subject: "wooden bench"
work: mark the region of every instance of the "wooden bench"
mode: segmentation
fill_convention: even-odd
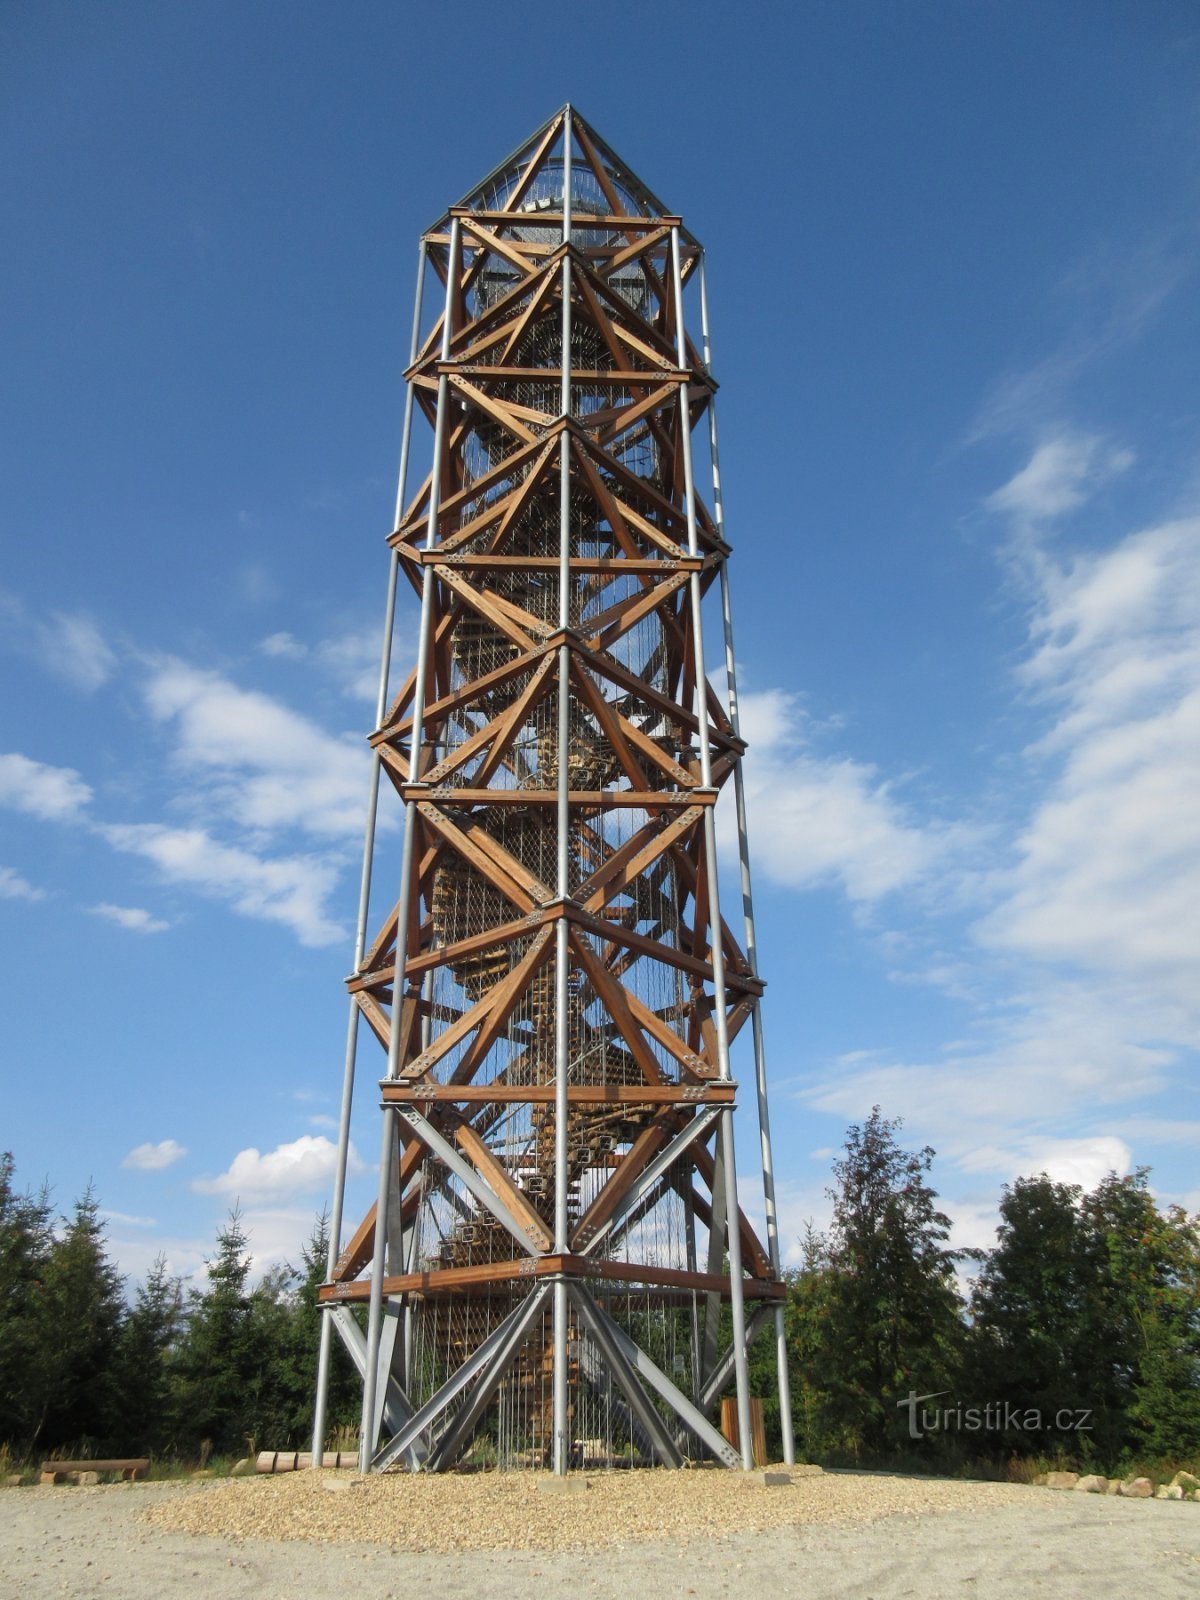
[[[144,1476],[150,1464],[149,1458],[114,1458],[110,1459],[76,1460],[47,1460],[42,1462],[40,1472],[40,1484],[47,1485],[61,1483],[73,1475],[86,1472],[99,1474],[118,1473],[124,1481],[136,1481]]]

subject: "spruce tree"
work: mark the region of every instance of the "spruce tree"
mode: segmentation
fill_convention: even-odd
[[[76,1204],[61,1237],[53,1242],[45,1269],[41,1314],[41,1349],[29,1375],[41,1392],[41,1419],[32,1441],[43,1448],[68,1446],[74,1450],[102,1453],[108,1449],[119,1423],[119,1393],[116,1356],[125,1311],[122,1277],[109,1259],[98,1204],[90,1187]]]
[[[207,1265],[208,1286],[203,1292],[192,1290],[185,1329],[175,1366],[174,1399],[177,1444],[183,1453],[196,1454],[207,1448],[219,1454],[240,1453],[253,1415],[262,1376],[248,1285],[250,1260],[239,1210],[234,1208],[216,1239],[216,1252]]]
[[[11,1153],[0,1154],[0,1441],[22,1454],[33,1442],[43,1415],[43,1387],[29,1380],[45,1360],[42,1346],[47,1331],[44,1323],[45,1277],[53,1241],[49,1195],[45,1188],[38,1195],[17,1193],[14,1185],[15,1165]]]
[[[168,1448],[174,1433],[172,1410],[171,1359],[182,1324],[182,1287],[179,1279],[168,1272],[165,1256],[159,1255],[139,1290],[122,1329],[116,1358],[121,1399],[117,1447],[121,1453],[160,1455]]]

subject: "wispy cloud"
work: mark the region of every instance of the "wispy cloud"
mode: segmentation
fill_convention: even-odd
[[[113,1210],[103,1209],[99,1214],[105,1221],[123,1226],[139,1228],[156,1228],[158,1223],[156,1218],[129,1214]]]
[[[45,891],[31,884],[12,868],[0,865],[0,899],[24,900],[33,902],[42,900],[45,896]]]
[[[1028,641],[1013,680],[1020,707],[1037,728],[1023,755],[1026,808],[1007,845],[995,834],[989,869],[976,877],[990,901],[971,929],[963,955],[975,974],[960,996],[973,1008],[975,1037],[916,1058],[885,1049],[827,1062],[800,1093],[806,1105],[848,1119],[860,1119],[875,1102],[905,1117],[966,1179],[981,1174],[1006,1180],[1035,1170],[1090,1187],[1109,1170],[1128,1171],[1138,1143],[1158,1140],[1152,1123],[1131,1108],[1172,1083],[1200,1039],[1200,806],[1200,517],[1137,528],[1106,548],[1064,548],[1054,521],[1075,514],[1126,459],[1114,446],[1063,434],[1052,451],[1043,438],[1019,473],[988,504],[1009,522],[1008,556],[1028,610]],[[987,1206],[973,1206],[967,1194],[967,1229],[987,1230]]]
[[[52,766],[31,759],[19,753],[0,754],[0,803],[43,820],[58,821],[73,819],[81,813],[92,799],[92,789],[73,768]]]
[[[873,767],[846,754],[820,754],[810,741],[808,720],[797,696],[779,689],[743,694],[740,701],[742,731],[750,748],[745,760],[745,784],[756,866],[775,883],[803,889],[831,883],[841,888],[853,903],[868,904],[923,877],[945,853],[951,831],[937,823],[920,823],[898,797],[894,786]],[[730,806],[719,807],[718,824],[727,851],[736,855],[735,823]]]
[[[152,863],[164,879],[226,902],[238,914],[287,926],[305,945],[322,946],[341,938],[341,928],[326,909],[342,871],[344,842],[361,834],[369,755],[361,738],[335,736],[266,694],[240,688],[224,677],[172,658],[142,659],[144,700],[154,723],[171,733],[170,772],[180,782],[176,802],[197,816],[190,828],[157,822],[108,822],[93,816],[93,789],[74,768],[49,765],[15,751],[0,755],[0,804],[48,822],[77,823],[115,848]],[[141,908],[104,901],[88,910],[135,933],[165,932],[168,922]],[[12,867],[0,874],[0,898],[36,900],[42,894]],[[297,834],[317,839],[317,849],[296,849]]]
[[[310,645],[286,630],[274,633],[259,641],[258,649],[261,654],[271,659],[310,663],[329,678],[349,698],[372,704],[377,699],[380,665],[381,639],[378,624],[373,622],[345,628]],[[411,652],[411,641],[405,637],[403,629],[398,627],[393,638],[391,669],[394,676],[398,659],[407,657]]]
[[[37,661],[41,667],[77,690],[90,694],[110,680],[117,668],[118,657],[95,620],[85,612],[50,611],[44,615],[36,615],[16,596],[0,590],[0,614],[5,624],[4,633],[9,647]]]
[[[71,685],[86,692],[94,692],[113,676],[117,663],[117,656],[105,639],[98,625],[86,615],[53,612],[45,622],[37,625],[42,659],[50,669]]]
[[[1069,410],[1072,392],[1089,370],[1134,343],[1152,325],[1174,292],[1188,276],[1192,251],[1157,240],[1133,250],[1096,249],[1066,274],[1053,291],[1047,309],[1061,329],[1050,351],[1023,364],[1014,362],[990,387],[968,430],[967,443],[1008,435],[1029,436],[1056,424]]]
[[[275,599],[278,593],[278,584],[274,575],[268,566],[260,561],[251,561],[238,568],[235,574],[235,587],[239,598],[248,606],[259,606]],[[255,520],[243,520],[248,514],[239,512],[239,522],[243,528],[255,527]]]
[[[259,652],[268,658],[292,660],[305,660],[309,654],[308,647],[288,631],[280,631],[263,638],[258,645]]]
[[[909,1061],[886,1050],[831,1060],[799,1096],[807,1104],[850,1120],[863,1117],[874,1103],[906,1117],[945,1154],[958,1163],[982,1148],[1002,1147],[1012,1152],[1013,1173],[1027,1169],[1031,1141],[1061,1136],[1064,1127],[1137,1100],[1161,1088],[1177,1053],[1169,1046],[1143,1043],[1154,1012],[1125,993],[1108,995],[1089,980],[1054,980],[1048,977],[1035,988],[1011,994],[994,1015],[979,1017],[980,1039]]]
[[[1136,989],[1159,1007],[1159,1036],[1193,1040],[1200,1021],[1195,978],[1200,958],[1200,654],[1200,517],[1136,531],[1105,551],[1058,560],[1043,548],[1031,570],[1030,648],[1019,677],[1049,717],[1044,731],[1028,752],[1031,777],[1040,778],[1040,795],[1017,842],[1017,861],[996,904],[976,929],[983,944],[1029,958],[1069,965]]]
[[[1025,466],[984,502],[991,511],[1006,513],[1027,522],[1039,522],[1071,512],[1083,504],[1103,482],[1130,467],[1134,459],[1132,451],[1109,448],[1099,438],[1059,431],[1040,442]]]
[[[126,930],[143,934],[152,934],[167,931],[170,926],[169,922],[155,917],[149,912],[141,908],[120,906],[105,902],[101,902],[88,908],[90,913],[109,921]]]
[[[169,1138],[156,1143],[144,1143],[137,1146],[126,1155],[122,1162],[122,1167],[145,1171],[155,1171],[164,1170],[177,1162],[187,1154],[186,1148],[174,1139]]]
[[[380,665],[381,641],[378,627],[373,625],[344,631],[320,642],[315,651],[316,662],[340,685],[343,694],[360,701],[372,703],[377,699]],[[392,660],[393,670],[397,655],[404,649],[404,642],[398,637],[393,640]]]

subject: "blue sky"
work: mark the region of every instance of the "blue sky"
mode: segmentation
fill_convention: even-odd
[[[0,1136],[27,1183],[49,1177],[62,1207],[93,1179],[122,1268],[136,1277],[161,1249],[177,1272],[194,1272],[239,1196],[261,1260],[292,1254],[328,1195],[371,719],[418,232],[569,97],[707,245],[748,757],[776,1141],[788,1237],[825,1214],[830,1154],[875,1102],[938,1152],[936,1178],[963,1243],[987,1244],[1001,1183],[1042,1168],[1082,1182],[1149,1163],[1157,1192],[1200,1210],[1200,804],[1200,407],[1197,397],[1200,19],[1190,3],[657,5],[637,14],[460,4],[455,16],[400,4],[6,4],[0,12],[0,186],[8,240],[1,255],[0,918],[3,1090]],[[352,1207],[369,1203],[378,1061],[362,1052]],[[386,831],[380,869],[390,889],[399,845]],[[412,649],[413,610],[399,617],[399,656]]]

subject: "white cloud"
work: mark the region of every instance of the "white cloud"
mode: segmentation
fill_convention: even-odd
[[[37,626],[39,652],[44,663],[50,670],[73,686],[89,693],[93,692],[109,680],[115,671],[117,658],[94,621],[85,615],[55,612]]]
[[[1033,764],[1051,762],[1044,788],[1018,841],[1019,858],[994,909],[978,924],[978,937],[990,947],[1045,962],[1068,963],[1136,990],[1157,1009],[1157,1034],[1194,1043],[1200,1016],[1195,974],[1200,966],[1200,657],[1200,518],[1133,533],[1109,551],[1061,565],[1045,558],[1038,564],[1029,655],[1021,679],[1051,711],[1049,730],[1029,751]]]
[[[316,647],[315,659],[340,685],[344,694],[355,699],[374,704],[377,698],[380,667],[381,637],[378,627],[361,627],[324,640]],[[401,642],[393,639],[393,667]]]
[[[286,1264],[299,1269],[302,1259],[302,1250],[312,1237],[318,1211],[324,1209],[319,1202],[314,1208],[257,1206],[246,1207],[240,1215],[247,1234],[252,1279],[257,1280],[273,1267]]]
[[[1061,706],[1064,719],[1058,731],[1059,740],[1162,700],[1162,696],[1194,687],[1200,672],[1200,519],[1191,518],[1136,532],[1107,552],[1080,555],[1061,565],[1040,556],[1030,577],[1033,588],[1029,655],[1020,670],[1022,681],[1038,695]]]
[[[106,1241],[109,1254],[132,1285],[144,1282],[160,1257],[164,1260],[168,1275],[182,1279],[185,1291],[190,1287],[203,1288],[206,1282],[205,1263],[213,1252],[212,1244],[202,1239],[167,1235],[141,1227],[141,1219],[126,1220],[113,1213],[113,1226]]]
[[[124,1158],[122,1162],[123,1167],[146,1171],[156,1171],[165,1169],[184,1157],[187,1153],[187,1149],[175,1140],[169,1138],[156,1143],[144,1143],[135,1147]]]
[[[107,1222],[129,1227],[146,1228],[153,1228],[158,1226],[157,1219],[104,1209],[100,1211],[100,1215]]]
[[[776,1185],[776,1201],[780,1248],[784,1267],[799,1267],[802,1263],[803,1252],[802,1245],[806,1228],[811,1225],[818,1234],[828,1232],[832,1219],[832,1203],[828,1191],[832,1181],[832,1174],[826,1171],[816,1180],[801,1181],[780,1175]],[[739,1176],[742,1206],[758,1231],[760,1239],[766,1240],[762,1190],[747,1182],[743,1187]]]
[[[1065,514],[1081,506],[1102,482],[1129,467],[1133,460],[1132,452],[1108,449],[1095,437],[1060,434],[1039,444],[1027,464],[1007,483],[990,495],[985,503],[990,510],[1009,514],[1026,521],[1035,522]]]
[[[1028,648],[1016,678],[1042,728],[1026,750],[1027,813],[1015,832],[1012,863],[977,875],[992,904],[972,929],[974,980],[959,995],[974,1007],[974,1037],[912,1059],[892,1050],[858,1052],[828,1064],[800,1097],[820,1111],[860,1120],[874,1104],[906,1120],[915,1142],[931,1142],[956,1171],[1006,1181],[1038,1170],[1092,1188],[1110,1169],[1122,1173],[1165,1137],[1162,1123],[1131,1110],[1178,1075],[1200,1037],[1200,805],[1200,518],[1138,530],[1106,550],[1056,555],[1041,538],[1037,517],[1072,510],[1119,457],[1093,452],[1041,460],[997,506],[1016,517],[1013,553],[1025,583],[1030,617]],[[986,1243],[995,1210],[970,1191],[952,1211],[958,1243]]]
[[[1077,1184],[1086,1191],[1092,1190],[1111,1172],[1124,1177],[1131,1169],[1131,1151],[1123,1140],[1114,1137],[1094,1136],[1086,1138],[1060,1139],[1036,1142],[1029,1153],[1027,1174],[1044,1172],[1059,1183]]]
[[[0,865],[0,899],[21,899],[29,901],[39,901],[45,897],[45,892],[31,884],[12,868]]]
[[[1082,1119],[1092,1120],[1107,1109],[1135,1101],[1161,1088],[1177,1051],[1144,1043],[1157,1013],[1121,992],[1107,992],[1088,981],[1047,983],[1040,989],[1013,996],[1011,1004],[989,1020],[983,1040],[910,1062],[884,1052],[830,1061],[818,1080],[800,1092],[800,1099],[815,1109],[859,1121],[878,1103],[889,1117],[902,1116],[917,1143],[933,1143],[941,1156],[966,1172],[987,1171],[1009,1178],[1034,1169],[1055,1153],[1051,1145]],[[1126,1144],[1097,1129],[1082,1136],[1119,1143],[1128,1155]]]
[[[31,615],[23,600],[0,590],[0,612],[5,622],[4,635],[9,647],[35,660],[45,669],[75,688],[90,694],[108,681],[116,670],[117,658],[94,619],[82,612],[71,613],[55,611],[42,618]]]
[[[989,1196],[982,1199],[971,1197],[948,1200],[943,1195],[939,1201],[941,1208],[951,1219],[949,1246],[955,1250],[989,1250],[995,1246],[997,1229],[1000,1221],[996,1196]],[[970,1265],[960,1268],[961,1277],[968,1279],[976,1269]]]
[[[176,736],[176,759],[192,781],[201,780],[205,802],[244,827],[271,830],[293,827],[318,835],[358,837],[363,823],[369,753],[363,738],[337,738],[263,693],[241,689],[219,675],[172,659],[155,662],[145,687],[147,705],[156,720],[171,727]]]
[[[295,660],[304,660],[308,654],[308,647],[287,631],[281,631],[272,634],[261,640],[258,647],[260,653],[268,657]]]
[[[192,1186],[197,1192],[223,1195],[242,1200],[278,1199],[330,1188],[335,1173],[337,1145],[322,1135],[305,1135],[265,1153],[252,1146],[236,1154],[227,1171],[214,1178],[196,1180]],[[352,1146],[349,1156],[349,1172],[357,1174],[364,1168]]]
[[[992,385],[968,431],[967,442],[1008,434],[1027,435],[1031,427],[1044,428],[1068,408],[1070,393],[1088,370],[1136,340],[1153,322],[1174,291],[1191,273],[1190,252],[1173,253],[1164,240],[1153,240],[1135,250],[1114,252],[1106,245],[1079,261],[1056,288],[1054,313],[1065,329],[1063,338],[1049,353],[1025,366],[1012,367]]]
[[[1146,1114],[1136,1114],[1122,1119],[1119,1125],[1120,1133],[1126,1138],[1156,1143],[1177,1144],[1200,1147],[1200,1120],[1188,1120],[1156,1117]]]
[[[74,769],[43,764],[18,753],[0,754],[0,803],[44,820],[68,820],[77,817],[92,799],[92,790]]]
[[[170,922],[155,917],[149,912],[140,908],[118,906],[104,901],[88,908],[91,914],[99,916],[127,930],[145,934],[151,934],[169,930]]]
[[[871,902],[925,875],[938,859],[947,842],[937,829],[918,827],[874,768],[846,756],[821,756],[808,747],[804,714],[795,695],[776,689],[740,696],[741,729],[749,747],[744,766],[748,810],[755,865],[776,882],[801,889],[836,882],[854,902]],[[735,821],[730,803],[717,809],[724,854],[736,856]]]
[[[363,624],[327,637],[310,646],[287,631],[273,633],[259,642],[259,652],[270,658],[294,661],[311,661],[334,681],[345,696],[374,705],[377,698],[380,663],[381,635],[377,624]],[[409,653],[408,641],[398,634],[393,639],[391,670],[394,677],[398,658]]]
[[[192,1287],[202,1290],[207,1286],[207,1264],[214,1256],[213,1234],[205,1238],[162,1234],[147,1219],[108,1213],[112,1224],[107,1241],[109,1253],[132,1283],[143,1282],[161,1254],[165,1259],[167,1274],[182,1278],[185,1291]],[[284,1263],[299,1266],[302,1249],[312,1235],[316,1217],[313,1209],[277,1207],[242,1208],[239,1219],[247,1235],[251,1285],[259,1281],[268,1269]]]
[[[243,564],[235,574],[236,587],[240,599],[248,605],[255,606],[264,604],[276,598],[279,587],[270,568],[260,560]],[[239,513],[239,521],[243,527],[254,526],[253,520],[249,523],[241,520],[248,513]]]
[[[364,741],[336,738],[264,695],[242,690],[216,675],[169,660],[156,664],[145,691],[152,713],[177,732],[176,756],[187,777],[187,800],[208,812],[214,822],[247,831],[243,842],[222,842],[208,826],[184,828],[155,823],[88,823],[91,830],[115,847],[151,860],[166,879],[226,901],[241,915],[284,924],[308,946],[324,946],[341,938],[341,927],[328,915],[327,902],[336,887],[341,863],[335,853],[267,854],[263,843],[274,832],[295,828],[324,838],[359,837],[363,823],[368,755]],[[0,803],[46,820],[81,820],[93,791],[74,769],[54,767],[12,752],[0,756]],[[140,909],[105,903],[92,908],[94,913],[142,934],[164,931],[169,924]],[[21,895],[24,880],[15,875],[1,880],[7,898]]]
[[[105,825],[101,832],[115,848],[135,853],[153,862],[167,880],[189,886],[232,905],[235,911],[248,917],[279,923],[292,929],[304,946],[322,947],[342,938],[342,929],[329,918],[325,905],[337,882],[337,864],[317,856],[304,855],[264,858],[242,848],[220,843],[202,829],[183,829],[154,824]]]
[[[1014,1148],[985,1145],[973,1151],[958,1163],[962,1171],[995,1174],[1005,1182],[1045,1173],[1057,1182],[1076,1184],[1086,1190],[1092,1189],[1111,1172],[1125,1175],[1131,1168],[1131,1152],[1127,1143],[1116,1136],[1098,1134],[1071,1138],[1033,1138],[1022,1141]]]

